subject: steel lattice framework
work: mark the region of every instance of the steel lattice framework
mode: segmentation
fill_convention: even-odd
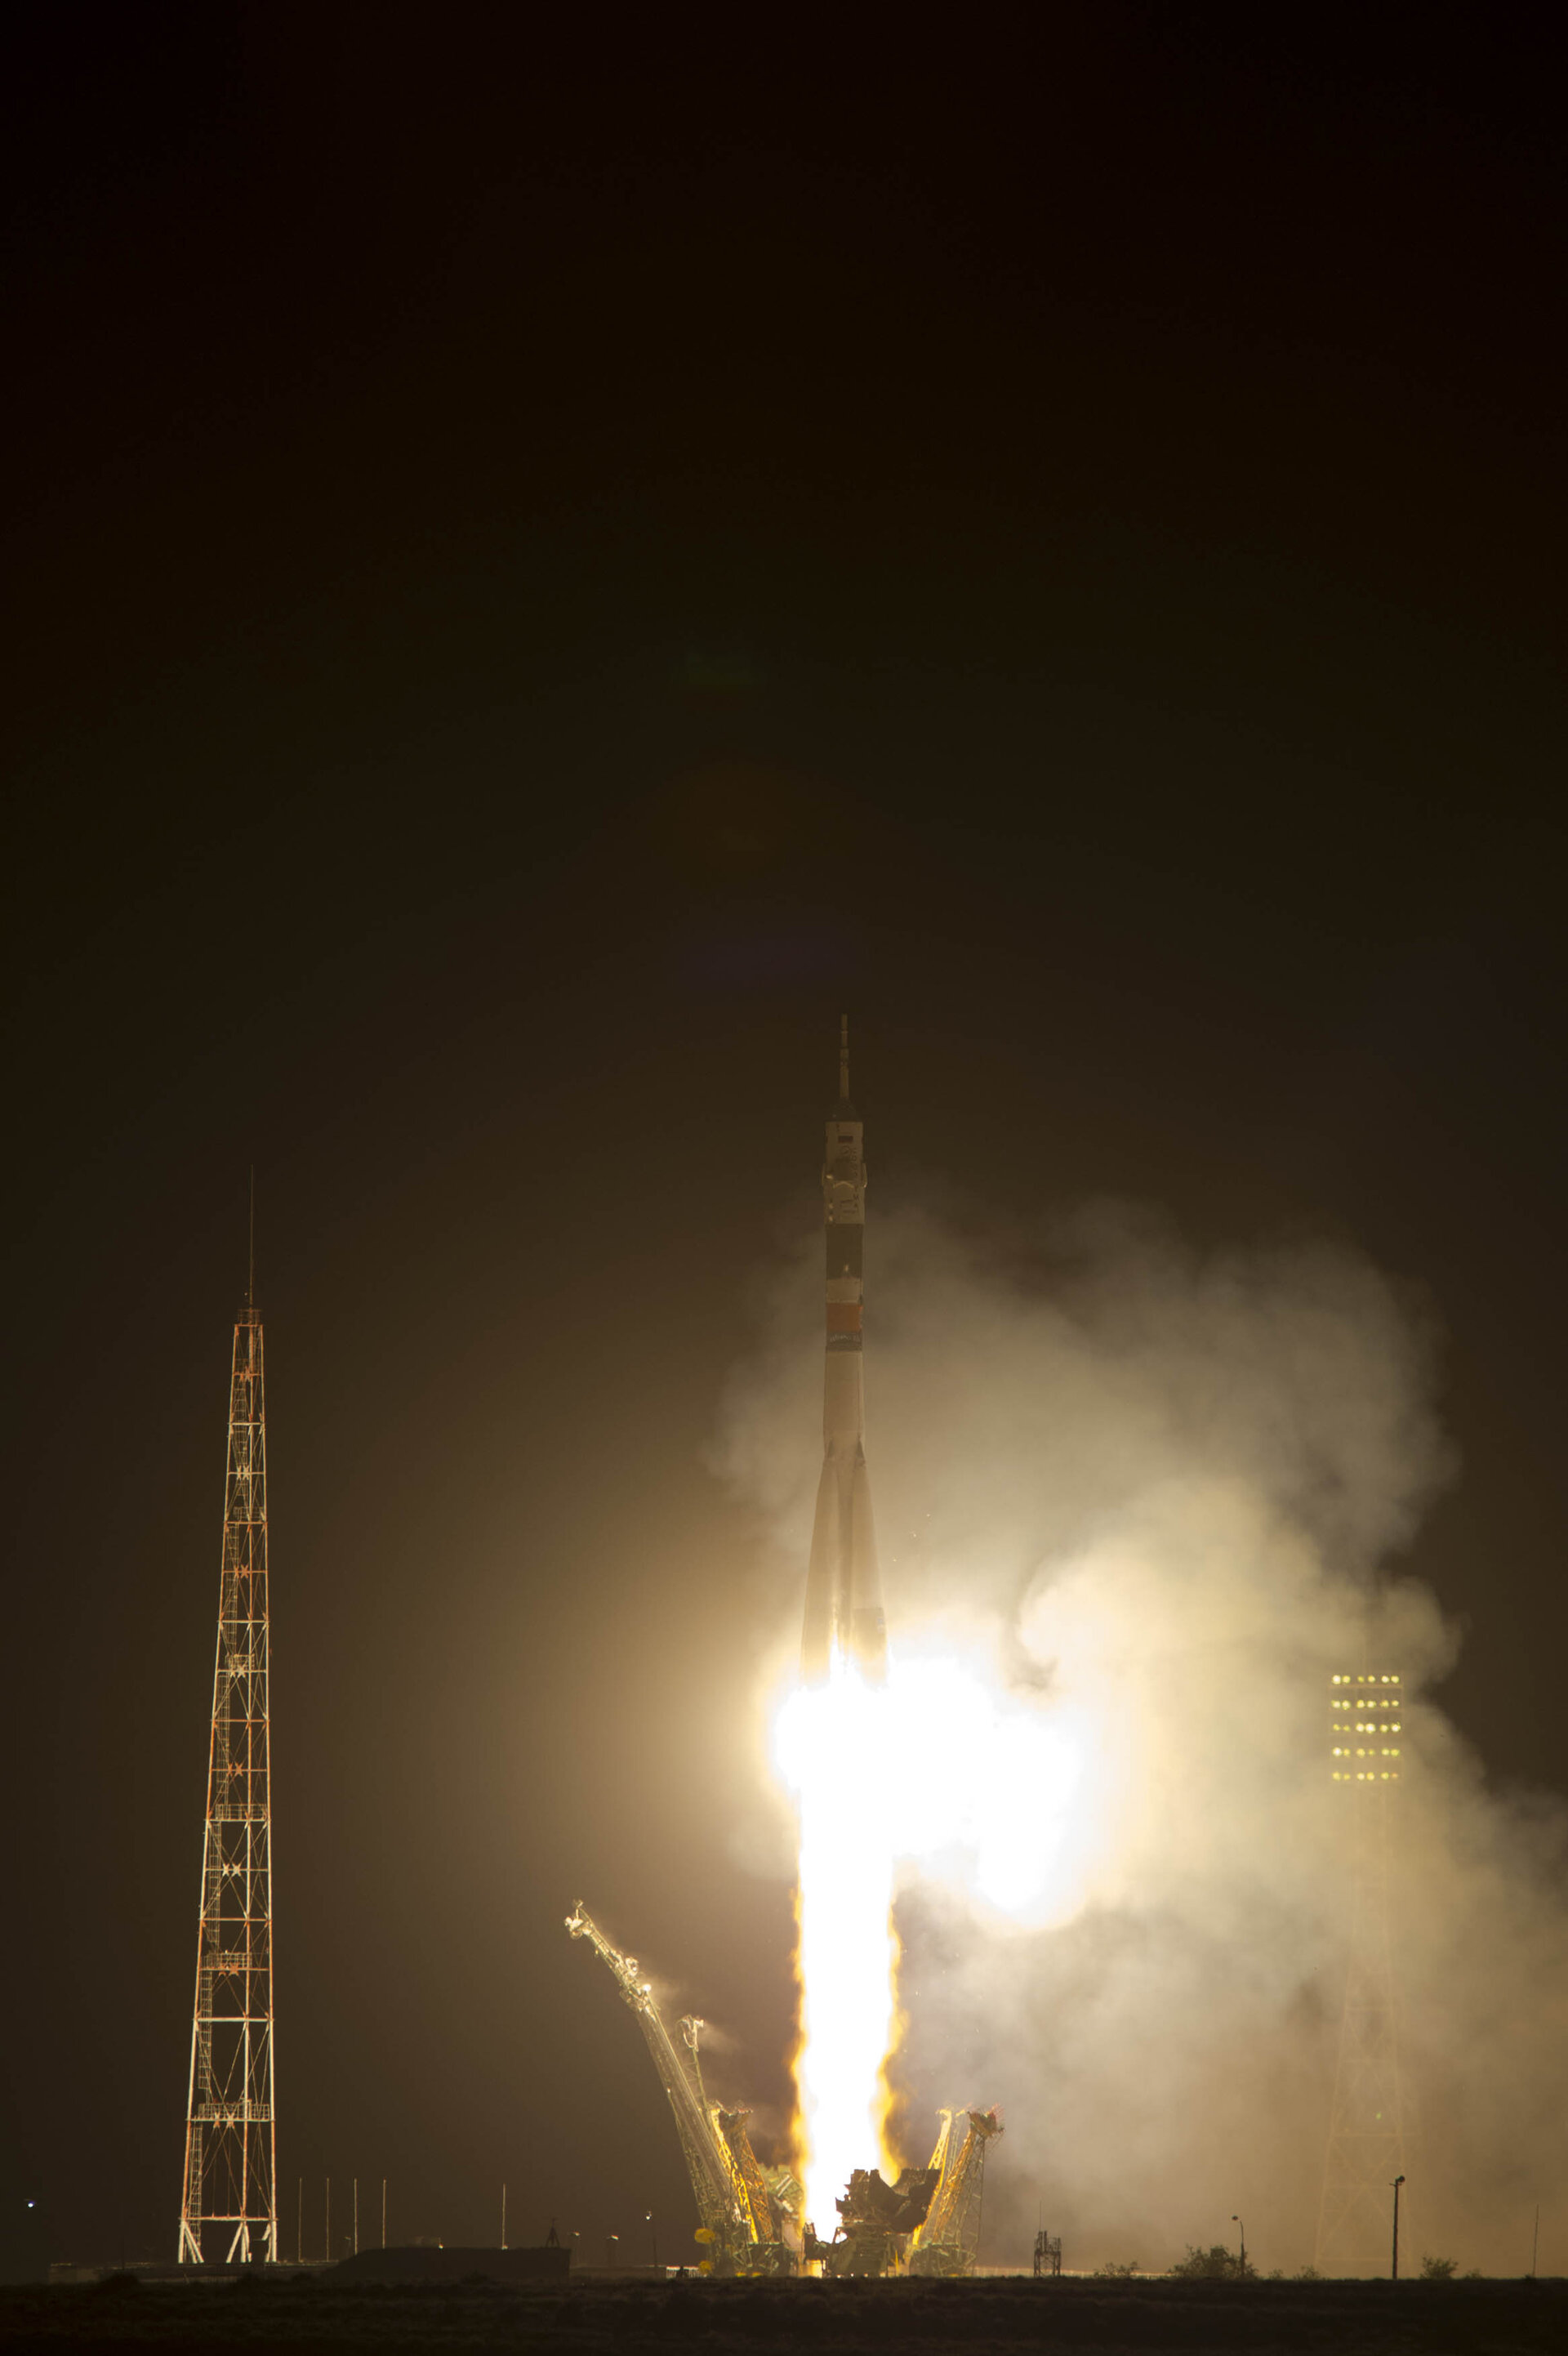
[[[1351,1810],[1351,1922],[1345,1998],[1315,2259],[1320,2272],[1349,2272],[1383,2262],[1388,2244],[1392,2182],[1404,2172],[1404,2120],[1400,2070],[1395,1978],[1390,1936],[1388,1876],[1390,1824],[1404,1762],[1404,1687],[1396,1673],[1365,1672],[1333,1676],[1331,1774]]]
[[[185,2264],[279,2258],[275,2159],[270,1779],[268,1564],[262,1327],[254,1315],[253,1290],[234,1330],[224,1526],[178,2261]]]

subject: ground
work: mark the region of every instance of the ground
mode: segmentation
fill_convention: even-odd
[[[880,2282],[818,2284],[574,2284],[564,2291],[520,2289],[485,2283],[365,2288],[288,2275],[281,2279],[201,2286],[120,2283],[0,2290],[0,2340],[9,2351],[88,2346],[98,2355],[155,2347],[340,2351],[490,2347],[666,2356],[689,2344],[708,2356],[799,2344],[819,2356],[839,2351],[943,2351],[1033,2346],[1096,2351],[1334,2350],[1336,2356],[1534,2356],[1568,2348],[1568,2282],[1182,2284],[997,2276],[966,2283]]]

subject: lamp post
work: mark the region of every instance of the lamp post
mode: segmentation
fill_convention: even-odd
[[[651,2262],[654,2271],[657,2270],[656,2232],[652,2211],[645,2213],[645,2221],[648,2224],[650,2233]]]
[[[618,2235],[612,2233],[606,2235],[606,2275],[612,2270],[613,2262],[612,2254],[613,2245],[618,2244]]]
[[[1392,2180],[1393,2201],[1392,2281],[1398,2282],[1399,2226],[1399,2205],[1400,2189],[1406,2179],[1402,2173]]]
[[[1232,2222],[1237,2222],[1240,2229],[1240,2251],[1239,2272],[1244,2277],[1247,2265],[1244,2234],[1244,2224],[1238,2212],[1232,2212]]]

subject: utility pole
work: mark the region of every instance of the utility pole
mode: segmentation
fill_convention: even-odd
[[[296,2243],[296,2264],[303,2263],[303,2177],[298,2179],[297,2194]]]
[[[384,2251],[387,2246],[387,2180],[383,2179],[381,2184],[381,2246]]]
[[[270,1778],[269,1612],[263,1332],[255,1310],[252,1186],[251,1267],[243,1312],[233,1329],[224,1518],[184,2166],[178,2264],[276,2262],[279,2255],[275,2164]]]
[[[353,2179],[353,2254],[357,2255],[358,2252],[357,2189],[357,2177]]]
[[[504,2251],[507,2247],[507,2186],[504,2181],[501,2188],[500,2248]]]
[[[325,2179],[325,2254],[329,2265],[332,2259],[331,2222],[331,2180],[329,2175]]]
[[[1244,2224],[1238,2213],[1232,2212],[1232,2222],[1237,2222],[1240,2229],[1240,2256],[1239,2268],[1241,2275],[1244,2277],[1247,2265],[1244,2234]]]
[[[1392,2181],[1393,2199],[1392,2280],[1396,2284],[1399,2277],[1398,2263],[1399,2244],[1399,2219],[1400,2190],[1405,2180],[1403,2174],[1400,2174]]]

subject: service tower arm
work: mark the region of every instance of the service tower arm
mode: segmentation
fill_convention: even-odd
[[[942,2164],[943,2177],[923,2221],[912,2239],[909,2262],[911,2273],[956,2276],[974,2272],[978,2234],[978,2208],[987,2145],[1003,2131],[1000,2115],[994,2110],[969,2109],[962,2144],[955,2158],[952,2150],[955,2118],[946,2113],[933,2165]]]
[[[726,2252],[752,2238],[734,2188],[731,2158],[720,2141],[688,2072],[667,2031],[653,1997],[651,1987],[639,1976],[637,1959],[619,1953],[580,1903],[564,1925],[573,1938],[587,1938],[612,1973],[626,2003],[634,2010],[671,2105],[701,2225],[707,2236]]]

